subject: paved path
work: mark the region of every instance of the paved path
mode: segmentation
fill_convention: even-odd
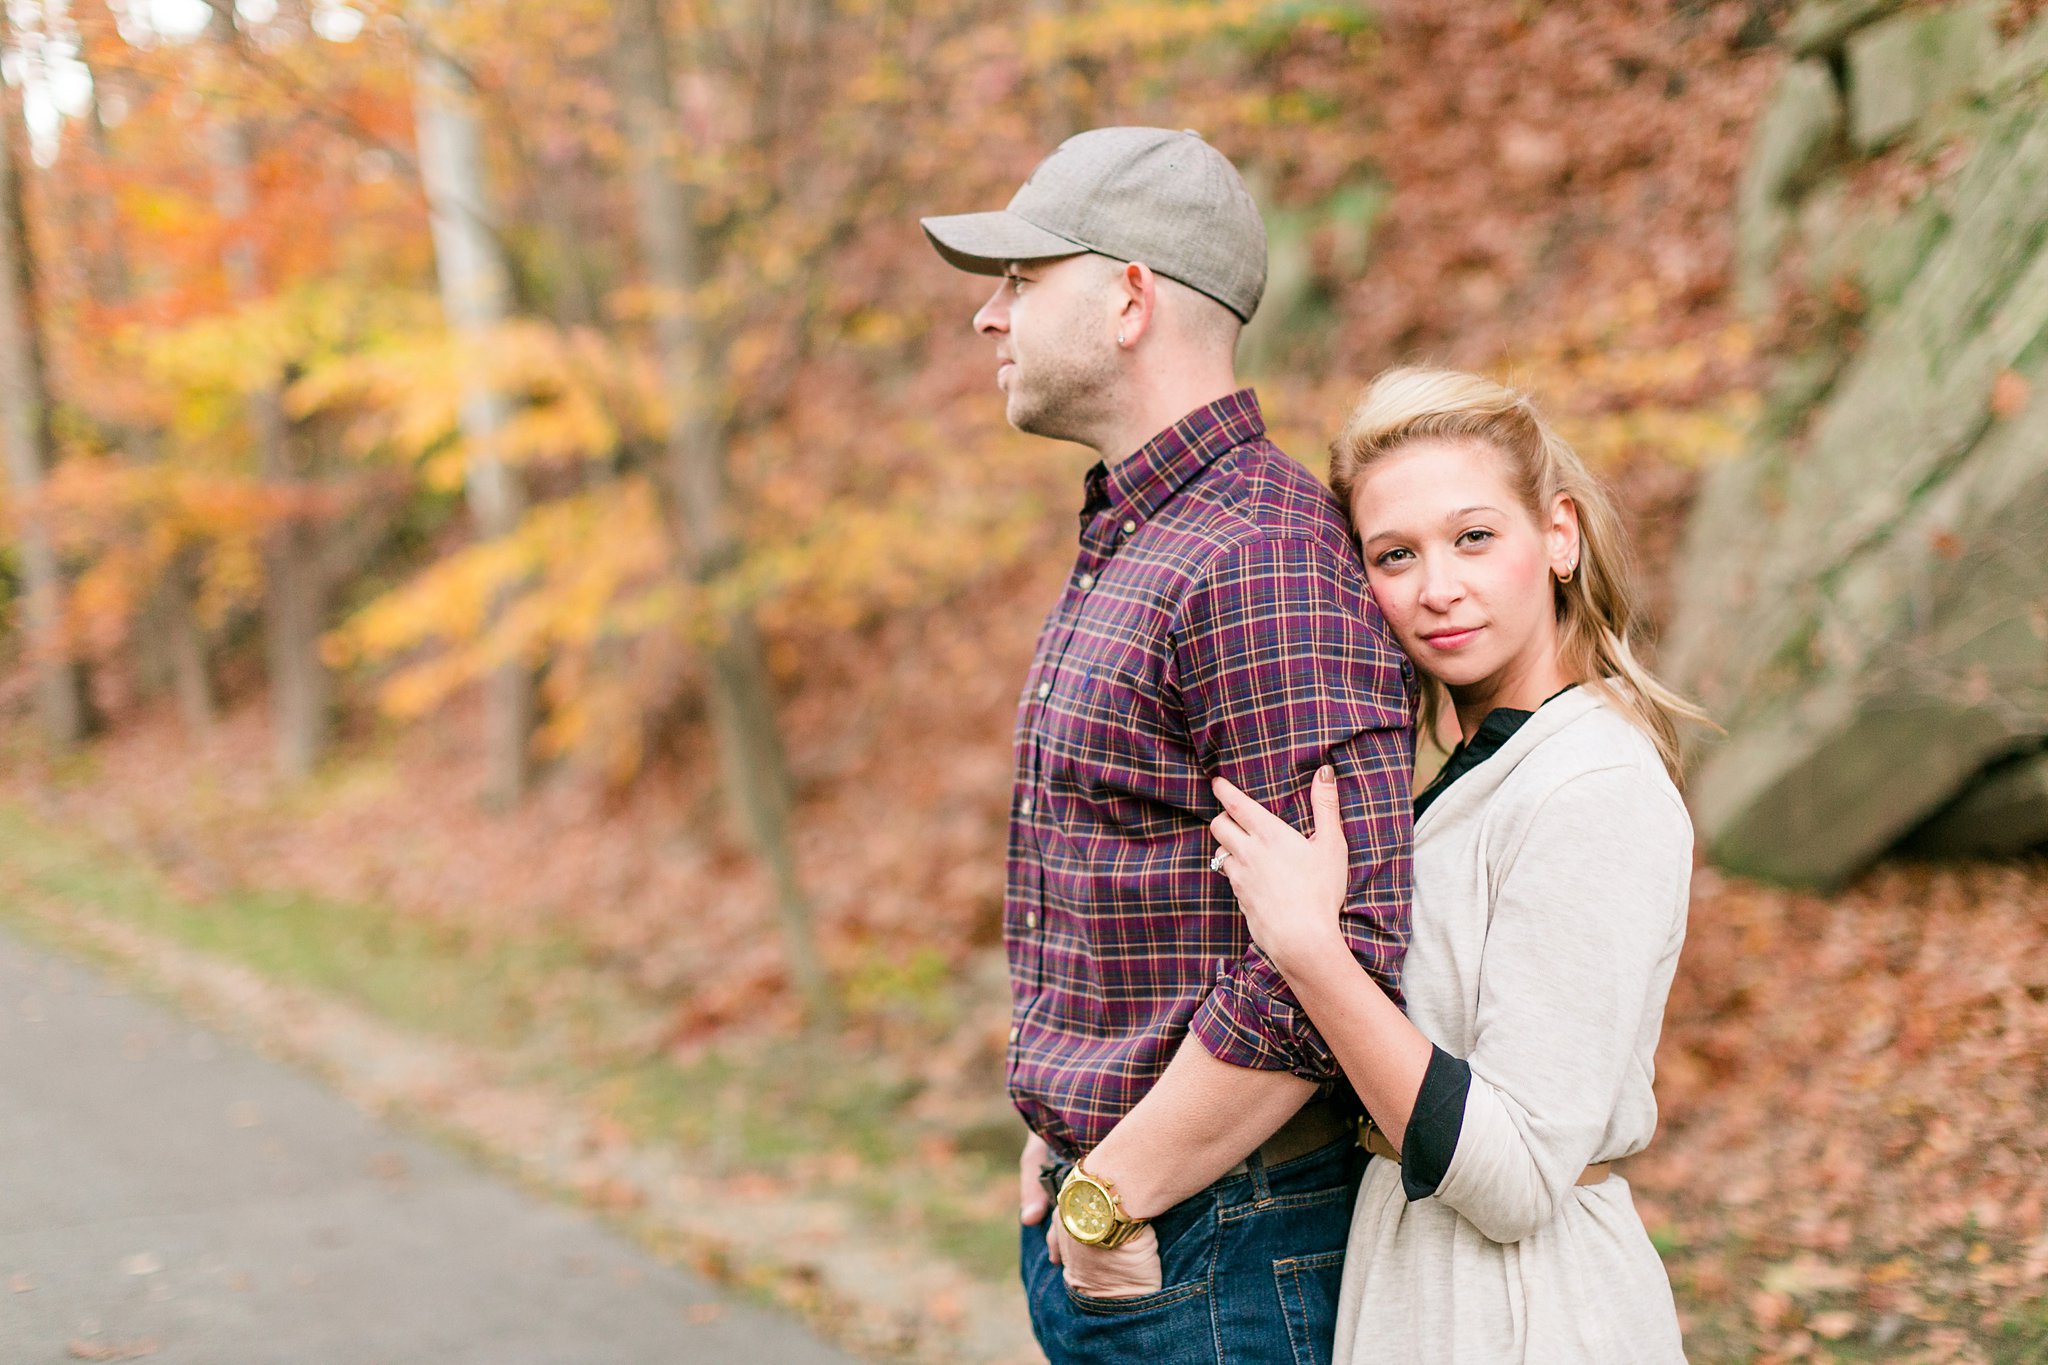
[[[851,1365],[851,1357],[821,1344],[792,1321],[721,1300],[715,1291],[575,1212],[537,1200],[378,1122],[300,1075],[109,985],[101,977],[0,934],[0,1363],[66,1365],[77,1360],[134,1358],[159,1365],[596,1365],[686,1362],[690,1365]]]

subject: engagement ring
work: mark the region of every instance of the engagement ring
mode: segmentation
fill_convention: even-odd
[[[1219,848],[1209,861],[1209,867],[1212,872],[1221,873],[1223,862],[1231,856],[1230,851],[1224,848]]]

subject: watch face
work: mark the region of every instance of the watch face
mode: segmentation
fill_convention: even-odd
[[[1077,1179],[1062,1194],[1060,1209],[1065,1228],[1076,1238],[1087,1243],[1096,1243],[1109,1234],[1114,1224],[1114,1214],[1109,1199],[1099,1187]]]

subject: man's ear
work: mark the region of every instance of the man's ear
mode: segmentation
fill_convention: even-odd
[[[1114,298],[1117,308],[1116,324],[1119,348],[1126,349],[1135,347],[1154,319],[1157,306],[1157,280],[1152,268],[1140,262],[1129,262],[1124,264],[1117,274]]]

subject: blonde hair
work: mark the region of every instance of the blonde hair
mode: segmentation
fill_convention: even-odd
[[[1658,679],[1635,655],[1645,627],[1623,526],[1610,497],[1576,453],[1537,413],[1525,395],[1485,377],[1449,370],[1399,367],[1380,374],[1366,389],[1332,445],[1331,484],[1349,514],[1358,483],[1375,464],[1412,440],[1432,438],[1478,442],[1505,457],[1511,486],[1540,525],[1559,494],[1571,499],[1578,516],[1581,555],[1570,582],[1553,581],[1558,613],[1560,660],[1568,676],[1599,693],[1649,736],[1674,778],[1680,770],[1679,721],[1711,723],[1704,712]],[[1432,739],[1448,695],[1441,683],[1423,677],[1418,725]]]

